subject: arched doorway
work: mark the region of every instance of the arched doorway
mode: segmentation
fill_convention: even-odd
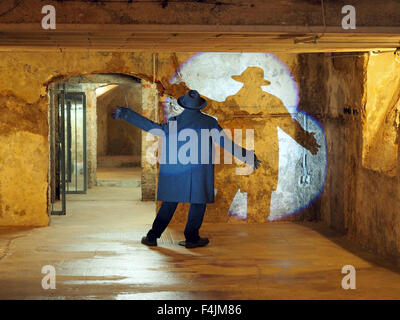
[[[143,175],[141,163],[143,138],[142,133],[139,129],[124,122],[112,119],[112,110],[118,106],[128,106],[138,112],[142,112],[143,81],[133,76],[121,74],[91,74],[73,77],[68,79],[54,82],[49,85],[50,165],[50,188],[49,192],[50,212],[56,215],[62,215],[66,213],[66,203],[68,199],[74,199],[87,193],[88,189],[95,188],[99,186],[116,187],[142,187],[142,180],[148,181],[155,178],[155,171],[149,175],[149,169]],[[137,200],[150,198],[145,189],[145,198],[142,193],[135,193]],[[149,86],[145,84],[146,91]]]

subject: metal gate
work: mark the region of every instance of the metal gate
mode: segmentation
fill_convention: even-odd
[[[65,84],[58,86],[62,89],[51,90],[50,95],[50,165],[51,215],[66,215],[66,194],[86,193],[87,189],[87,163],[86,130],[86,97],[84,92],[66,92],[65,88]]]

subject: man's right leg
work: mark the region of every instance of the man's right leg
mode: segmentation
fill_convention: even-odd
[[[160,237],[167,227],[173,216],[175,211],[178,204],[177,202],[162,202],[161,206],[153,223],[152,228],[148,233],[146,238],[150,241],[156,241],[156,239]]]
[[[199,230],[202,224],[206,208],[206,203],[200,204],[191,203],[188,215],[188,218],[184,233],[185,235],[186,241],[180,241],[179,244],[184,246],[187,248],[192,248],[201,247],[207,245],[209,242],[208,238],[200,238],[199,234]]]

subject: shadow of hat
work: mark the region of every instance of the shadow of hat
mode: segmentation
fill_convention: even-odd
[[[232,78],[236,81],[244,83],[247,82],[255,85],[266,86],[271,84],[271,82],[265,79],[264,78],[264,71],[262,68],[258,67],[249,67],[240,75],[233,75]]]

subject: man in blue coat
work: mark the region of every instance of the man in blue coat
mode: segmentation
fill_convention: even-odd
[[[127,107],[119,107],[113,111],[113,118],[124,120],[144,130],[162,138],[162,148],[158,184],[157,200],[162,201],[161,206],[153,223],[151,230],[142,239],[142,243],[149,246],[157,246],[157,240],[166,228],[171,220],[179,202],[191,203],[184,233],[186,240],[179,243],[187,248],[193,248],[208,245],[209,239],[199,237],[199,232],[203,219],[207,203],[214,203],[214,141],[226,149],[236,157],[254,168],[259,168],[260,162],[255,155],[253,150],[249,151],[234,143],[222,129],[215,118],[201,112],[207,103],[196,90],[190,90],[187,94],[178,98],[178,104],[185,109],[181,114],[170,119],[165,123],[158,124],[146,118]]]

